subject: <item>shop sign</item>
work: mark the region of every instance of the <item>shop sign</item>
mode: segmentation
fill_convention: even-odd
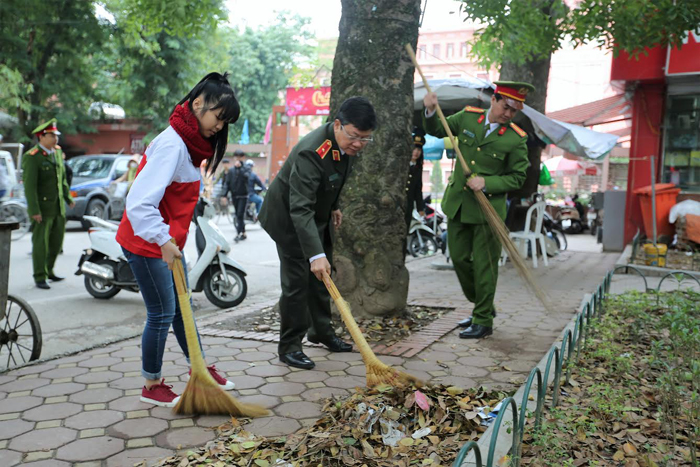
[[[288,116],[305,115],[329,115],[330,94],[331,90],[330,86],[316,88],[313,87],[299,88],[288,87],[286,95],[286,112]]]
[[[683,75],[700,74],[700,28],[689,32],[684,39],[680,49],[669,46],[668,51],[666,71],[666,75]]]

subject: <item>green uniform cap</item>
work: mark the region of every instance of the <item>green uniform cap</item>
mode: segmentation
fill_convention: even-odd
[[[38,136],[47,133],[53,133],[57,135],[61,134],[57,127],[57,118],[53,118],[48,121],[40,125],[31,132]]]
[[[507,103],[511,106],[518,109],[522,109],[527,95],[530,92],[534,92],[535,88],[532,84],[524,82],[506,81],[495,81],[496,87],[495,93],[502,95],[506,100]]]

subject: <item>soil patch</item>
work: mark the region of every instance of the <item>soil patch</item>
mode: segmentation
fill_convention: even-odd
[[[559,406],[545,411],[542,429],[535,431],[533,415],[525,428],[522,465],[542,466],[613,466],[638,467],[671,466],[697,466],[700,447],[700,365],[700,316],[697,306],[700,301],[700,294],[688,291],[677,291],[658,295],[635,292],[611,298],[605,305],[605,313],[589,333],[590,339],[578,362],[573,363],[570,384],[563,386]]]
[[[389,346],[403,340],[453,310],[452,308],[441,308],[417,306],[408,306],[402,313],[392,316],[368,318],[356,318],[358,324],[366,339],[371,345],[378,344]],[[216,328],[240,331],[259,332],[280,332],[280,317],[277,307],[267,307],[257,312],[228,318],[212,326]],[[336,326],[336,335],[349,342],[352,340],[339,315],[334,308],[333,313],[333,321]]]

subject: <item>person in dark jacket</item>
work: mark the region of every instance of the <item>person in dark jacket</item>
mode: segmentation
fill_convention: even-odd
[[[248,198],[249,202],[255,203],[256,209],[253,221],[257,223],[257,217],[260,211],[263,201],[262,196],[256,191],[256,187],[263,191],[267,189],[257,174],[253,171],[254,161],[250,159],[245,161],[244,165],[249,168],[250,172],[248,191]]]
[[[423,147],[426,141],[424,135],[417,131],[414,131],[413,139],[414,145],[411,158],[407,183],[406,188],[406,205],[405,218],[408,230],[410,225],[414,208],[419,212],[421,216],[425,216],[425,206],[422,191],[423,186],[422,181],[423,164],[424,158]]]
[[[279,303],[281,319],[280,339],[278,348],[280,360],[290,366],[309,370],[316,365],[302,350],[302,341],[306,333],[310,342],[323,344],[332,352],[349,352],[353,347],[337,337],[331,319],[330,296],[322,281],[324,276],[331,273],[334,231],[341,226],[342,216],[338,200],[351,169],[351,160],[372,141],[372,134],[377,125],[376,115],[372,104],[364,97],[352,97],[342,103],[334,120],[321,126],[304,137],[292,150],[281,169],[270,185],[260,213],[260,224],[276,243],[280,260],[282,293]]]
[[[248,200],[248,188],[251,170],[244,164],[245,153],[239,149],[234,152],[234,162],[233,167],[229,172],[226,182],[227,182],[225,190],[222,196],[226,197],[230,191],[235,211],[235,224],[237,235],[233,240],[236,242],[246,239],[245,226],[244,218]]]

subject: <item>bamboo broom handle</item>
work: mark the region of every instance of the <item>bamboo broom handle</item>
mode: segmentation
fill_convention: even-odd
[[[334,283],[328,274],[323,273],[323,281],[332,298],[336,304],[342,319],[348,329],[362,356],[363,360],[367,363],[371,360],[376,358],[353,317]]]
[[[471,173],[460,150],[456,140],[452,132],[441,108],[437,102],[436,110],[439,117],[454,149],[465,174],[468,177]],[[420,66],[417,61],[415,54],[411,45],[406,43],[406,49],[416,69],[419,73],[422,79],[427,92],[431,93],[432,91],[428,82],[424,75]]]
[[[186,339],[191,367],[193,372],[206,372],[206,366],[201,351],[195,323],[190,303],[189,293],[185,277],[185,273],[182,260],[176,258],[174,264],[173,277],[177,292],[180,309],[185,330]]]

